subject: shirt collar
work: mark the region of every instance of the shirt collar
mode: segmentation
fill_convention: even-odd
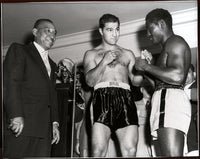
[[[48,50],[46,50],[42,47],[36,42],[35,41],[33,42],[39,53],[41,54],[45,52],[49,53],[48,52]]]

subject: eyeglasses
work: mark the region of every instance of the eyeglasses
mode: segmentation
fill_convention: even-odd
[[[56,29],[45,27],[47,28],[40,28],[38,29],[43,29],[46,34],[49,35],[51,34],[56,35],[57,34],[57,30],[54,30]]]

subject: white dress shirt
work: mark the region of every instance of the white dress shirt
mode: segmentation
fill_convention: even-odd
[[[50,76],[51,70],[51,68],[49,62],[48,55],[48,51],[46,50],[43,49],[45,48],[42,48],[39,44],[34,41],[35,42],[33,42],[38,51],[39,52],[42,59],[45,65],[48,72],[49,77]],[[59,126],[59,124],[56,120],[55,122],[54,120],[53,125],[55,125]]]
[[[189,88],[195,81],[195,80],[189,84],[185,85],[184,90],[185,92],[188,96],[191,101],[191,89]]]
[[[46,50],[43,49],[45,48],[42,48],[39,44],[34,41],[35,42],[33,42],[38,51],[39,52],[42,59],[46,67],[49,77],[50,77],[51,72],[51,68],[49,62],[48,55],[48,51]]]

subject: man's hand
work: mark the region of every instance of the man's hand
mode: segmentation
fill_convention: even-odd
[[[142,50],[141,53],[141,59],[143,59],[147,60],[148,64],[151,64],[151,62],[153,58],[152,54],[150,53],[152,52],[150,52],[145,49],[146,50]]]
[[[110,64],[117,59],[118,55],[115,51],[113,51],[109,50],[111,51],[106,51],[104,54],[104,55],[103,59],[106,65],[109,65]]]
[[[23,117],[16,117],[12,119],[10,119],[10,124],[8,128],[12,130],[15,134],[16,138],[17,137],[22,133],[24,126],[24,121]]]
[[[145,59],[137,58],[135,64],[135,66],[136,70],[140,71],[144,71],[146,66],[147,65],[148,65],[147,61]]]
[[[80,154],[80,144],[78,138],[75,145],[75,151],[79,156]]]
[[[57,144],[59,142],[60,138],[59,125],[56,121],[54,124],[53,122],[53,138],[51,144],[55,144],[53,143]]]

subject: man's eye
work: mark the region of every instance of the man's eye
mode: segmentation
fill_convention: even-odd
[[[48,28],[44,31],[48,34],[52,34],[56,35],[57,31],[56,33],[56,30]]]
[[[49,29],[46,30],[48,31],[46,32],[51,33],[51,30]]]
[[[50,34],[54,33],[55,35],[55,31],[51,30],[52,29],[47,29],[47,33]]]
[[[111,32],[112,30],[113,29],[109,29],[108,27],[107,31]]]

